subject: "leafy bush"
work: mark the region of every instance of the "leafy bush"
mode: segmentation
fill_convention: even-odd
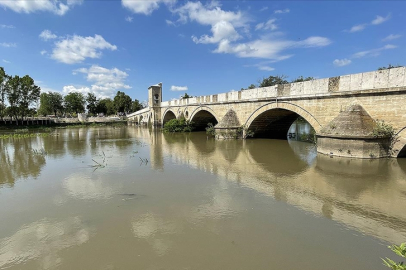
[[[391,138],[394,136],[395,132],[394,128],[389,124],[386,123],[382,120],[379,120],[375,121],[376,124],[373,130],[372,136],[379,138],[387,137]]]
[[[394,261],[388,258],[384,259],[382,259],[384,263],[384,265],[394,270],[406,270],[406,266],[404,263],[404,262],[397,263]],[[389,248],[396,254],[404,258],[406,258],[406,243],[403,243],[398,246],[395,245],[387,247]]]
[[[166,123],[165,122],[164,129],[163,127],[164,132],[190,132],[194,129],[193,124],[193,122],[189,121],[184,118],[179,118],[181,119],[172,119]]]

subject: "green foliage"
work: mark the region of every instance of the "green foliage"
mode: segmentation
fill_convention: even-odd
[[[97,112],[97,104],[98,102],[96,97],[94,93],[88,93],[86,97],[87,106],[86,107],[89,113],[93,115],[95,115]]]
[[[388,67],[379,67],[378,70],[385,70],[395,68],[402,67],[404,66],[398,65],[394,66],[390,64],[388,64]]]
[[[397,263],[394,261],[388,258],[384,259],[381,260],[383,260],[383,264],[389,268],[393,269],[394,270],[406,270],[406,266],[404,263],[404,262]],[[401,243],[398,247],[397,245],[389,246],[388,246],[394,253],[401,257],[406,258],[406,243]]]
[[[39,99],[40,93],[40,87],[36,86],[33,79],[30,76],[26,75],[23,77],[16,76],[8,78],[6,85],[6,93],[8,101],[10,105],[10,109],[9,111],[14,118],[22,120],[26,116],[30,113],[30,106]]]
[[[117,112],[127,113],[131,110],[132,106],[132,101],[131,97],[125,94],[124,92],[118,91],[113,101],[115,110]]]
[[[165,122],[164,129],[163,127],[164,132],[190,132],[194,129],[193,124],[193,122],[189,121],[184,118],[179,118],[181,119],[172,119],[166,123]]]
[[[206,134],[208,135],[215,136],[216,134],[214,127],[215,126],[211,123],[208,123],[208,126],[206,128]]]
[[[111,115],[115,113],[114,105],[113,101],[109,98],[107,98],[99,100],[98,104],[96,109],[97,113],[102,113],[105,115]]]
[[[216,131],[213,124],[211,123],[210,122],[206,128],[206,134],[213,136],[217,138],[228,139],[245,139],[248,137],[253,137],[254,135],[254,131],[250,130],[245,126],[244,125],[239,127],[235,130],[228,130],[217,132]]]
[[[56,117],[58,112],[62,114],[64,108],[63,105],[63,98],[61,94],[59,93],[51,92],[47,92],[49,93],[41,93],[40,98],[40,107],[38,112],[39,114],[44,116],[52,114],[54,114]]]
[[[78,92],[71,92],[65,96],[64,99],[64,103],[66,112],[71,113],[76,113],[76,114],[84,112],[85,108],[85,98],[83,94]]]
[[[375,127],[374,127],[372,135],[375,137],[379,138],[383,138],[386,137],[391,138],[394,136],[395,132],[394,128],[389,124],[386,123],[382,120],[376,120],[375,123]]]
[[[309,77],[305,78],[302,76],[299,77],[291,82],[292,83],[303,82],[313,80],[315,79],[313,77]]]
[[[181,95],[181,99],[184,99],[191,98],[194,96],[191,96],[186,93],[182,96]]]
[[[7,108],[5,103],[6,95],[6,87],[9,77],[5,72],[4,68],[2,67],[0,67],[0,119],[4,119],[3,118],[6,114],[6,108]]]
[[[263,78],[262,83],[261,81],[259,87],[265,87],[277,85],[287,84],[289,82],[287,81],[286,80],[287,76],[283,75],[279,75],[275,76],[270,76],[267,78]]]
[[[132,106],[131,111],[134,112],[138,111],[144,108],[143,104],[138,101],[140,100],[134,99],[133,103],[132,101]]]

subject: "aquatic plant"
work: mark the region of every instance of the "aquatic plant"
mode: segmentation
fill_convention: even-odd
[[[383,264],[389,268],[393,269],[394,270],[406,270],[406,265],[402,262],[397,263],[394,261],[388,258],[384,258],[386,259],[381,259],[383,260]],[[388,246],[394,253],[404,258],[406,258],[406,243],[402,243],[398,246],[396,245],[390,246]]]

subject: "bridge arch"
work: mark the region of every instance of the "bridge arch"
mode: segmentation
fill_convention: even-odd
[[[261,137],[268,133],[272,129],[272,138],[285,139],[292,123],[300,116],[308,122],[314,129],[316,133],[320,133],[321,125],[314,116],[306,110],[295,104],[287,102],[271,102],[260,107],[249,116],[245,124],[247,128],[254,131],[258,137]]]
[[[190,114],[189,120],[193,122],[195,127],[196,131],[203,130],[207,127],[208,123],[213,123],[211,124],[216,125],[219,121],[219,119],[216,113],[210,108],[206,106],[199,106],[191,113]]]
[[[392,148],[393,157],[404,158],[406,158],[406,126],[399,130],[399,131],[395,136],[395,141]]]
[[[173,119],[176,119],[176,115],[175,114],[171,109],[168,109],[164,112],[162,120],[162,125],[164,125],[169,121]]]

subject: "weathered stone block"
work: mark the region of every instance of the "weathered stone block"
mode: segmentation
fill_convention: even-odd
[[[303,82],[300,82],[296,83],[292,83],[291,85],[291,89],[290,91],[292,96],[296,95],[300,95],[303,94],[304,90],[304,84]]]
[[[375,72],[365,72],[367,73],[362,73],[362,83],[361,88],[362,90],[369,89],[373,89],[374,85]]]
[[[329,77],[328,88],[328,92],[338,92],[339,90],[340,77],[331,77],[330,79]]]
[[[394,68],[389,70],[389,80],[388,87],[397,87],[404,86],[404,80],[406,83],[406,74],[405,76],[406,71],[406,67],[402,67],[400,68]]]
[[[312,92],[313,88],[313,81],[305,81],[307,82],[303,82],[303,94],[310,94]]]
[[[351,75],[346,75],[344,76],[340,76],[339,91],[348,91],[350,90],[351,80]]]
[[[320,80],[316,80],[318,84],[316,93],[319,94],[324,93],[328,93],[329,81],[329,79],[318,79]]]
[[[350,85],[350,89],[348,90],[352,91],[356,90],[360,90],[362,86],[362,81],[363,73],[359,73],[357,74],[353,74],[349,75],[351,76]]]
[[[379,70],[375,72],[374,81],[374,88],[387,88],[389,83],[389,72],[390,70],[386,69],[388,70]]]

